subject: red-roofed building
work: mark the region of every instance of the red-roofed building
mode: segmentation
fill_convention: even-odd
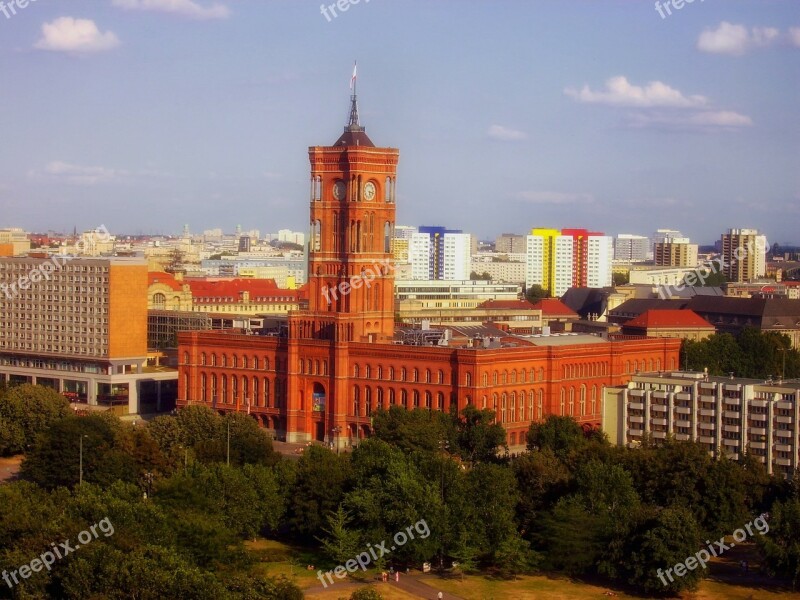
[[[643,335],[648,337],[669,338],[677,338],[693,340],[702,340],[715,333],[715,327],[692,310],[673,309],[663,310],[651,309],[625,323],[622,328],[622,334],[627,335]]]
[[[274,280],[245,278],[239,279],[184,279],[165,272],[151,272],[149,275],[148,308],[152,310],[165,310],[196,311],[229,315],[243,315],[286,314],[290,311],[304,309],[307,295],[305,288],[294,290],[278,288]]]

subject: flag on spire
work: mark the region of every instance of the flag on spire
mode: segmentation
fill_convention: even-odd
[[[354,67],[353,72],[350,83],[350,89],[354,89],[356,83],[357,75],[357,63],[354,63]]]

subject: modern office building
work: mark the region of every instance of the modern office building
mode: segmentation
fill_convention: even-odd
[[[9,228],[7,229],[0,229],[0,257],[7,256],[18,256],[26,253],[32,248],[28,234],[22,228]]]
[[[679,340],[638,339],[614,341],[594,336],[564,335],[518,336],[487,325],[460,329],[460,346],[445,330],[396,328],[391,240],[395,217],[397,149],[376,147],[359,124],[357,102],[353,95],[350,122],[334,145],[309,147],[312,190],[310,208],[313,235],[309,253],[309,309],[289,313],[288,330],[272,335],[247,335],[224,332],[189,332],[179,334],[180,405],[201,404],[223,411],[245,411],[287,441],[329,441],[340,447],[371,433],[372,410],[393,405],[439,411],[460,410],[469,405],[493,410],[506,430],[510,447],[515,451],[522,449],[530,423],[551,414],[571,415],[587,427],[599,425],[603,387],[625,384],[630,376],[620,370],[625,361],[648,362],[658,368],[677,368]]]
[[[723,273],[729,282],[749,282],[766,275],[766,252],[768,248],[766,236],[760,234],[754,229],[729,229],[727,233],[721,235],[721,257],[723,261]]]
[[[768,472],[788,476],[800,467],[800,381],[758,380],[729,377],[711,377],[704,373],[669,371],[635,374],[627,385],[609,387],[605,390],[602,427],[614,444],[638,447],[646,438],[660,444],[669,436],[679,440],[697,442],[712,455],[717,456],[723,453],[734,460],[749,454],[764,464]],[[628,369],[648,371],[648,365],[625,363]]]
[[[117,407],[123,412],[135,413],[166,408],[175,398],[177,371],[149,368],[147,361],[147,266],[145,260],[132,258],[91,258],[49,257],[35,256],[0,259],[0,375],[7,383],[31,383],[51,386],[76,401],[90,404]]]

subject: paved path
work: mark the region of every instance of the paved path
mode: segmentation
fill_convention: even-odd
[[[414,575],[407,575],[401,572],[400,581],[396,583],[393,578],[386,584],[377,581],[371,582],[357,582],[350,580],[338,582],[333,585],[328,585],[326,588],[321,585],[316,586],[303,590],[307,594],[313,594],[331,590],[332,589],[345,591],[346,590],[350,591],[362,586],[373,584],[377,586],[379,590],[384,585],[391,585],[411,594],[423,600],[437,600],[437,595],[440,590],[416,579]],[[463,600],[461,597],[444,592],[443,595],[443,600]]]
[[[412,575],[401,574],[399,582],[391,581],[391,585],[395,586],[405,591],[416,595],[420,598],[427,600],[435,600],[439,597],[437,595],[440,590],[418,580]],[[463,600],[461,597],[444,592],[442,596],[444,600]]]

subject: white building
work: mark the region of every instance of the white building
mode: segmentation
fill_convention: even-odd
[[[438,231],[436,232],[415,232],[411,234],[408,249],[408,259],[411,266],[411,274],[413,279],[422,280],[469,280],[471,271],[471,235],[462,233]]]
[[[624,262],[639,262],[648,260],[651,248],[649,237],[632,234],[620,234],[615,238],[614,245],[614,260]]]

